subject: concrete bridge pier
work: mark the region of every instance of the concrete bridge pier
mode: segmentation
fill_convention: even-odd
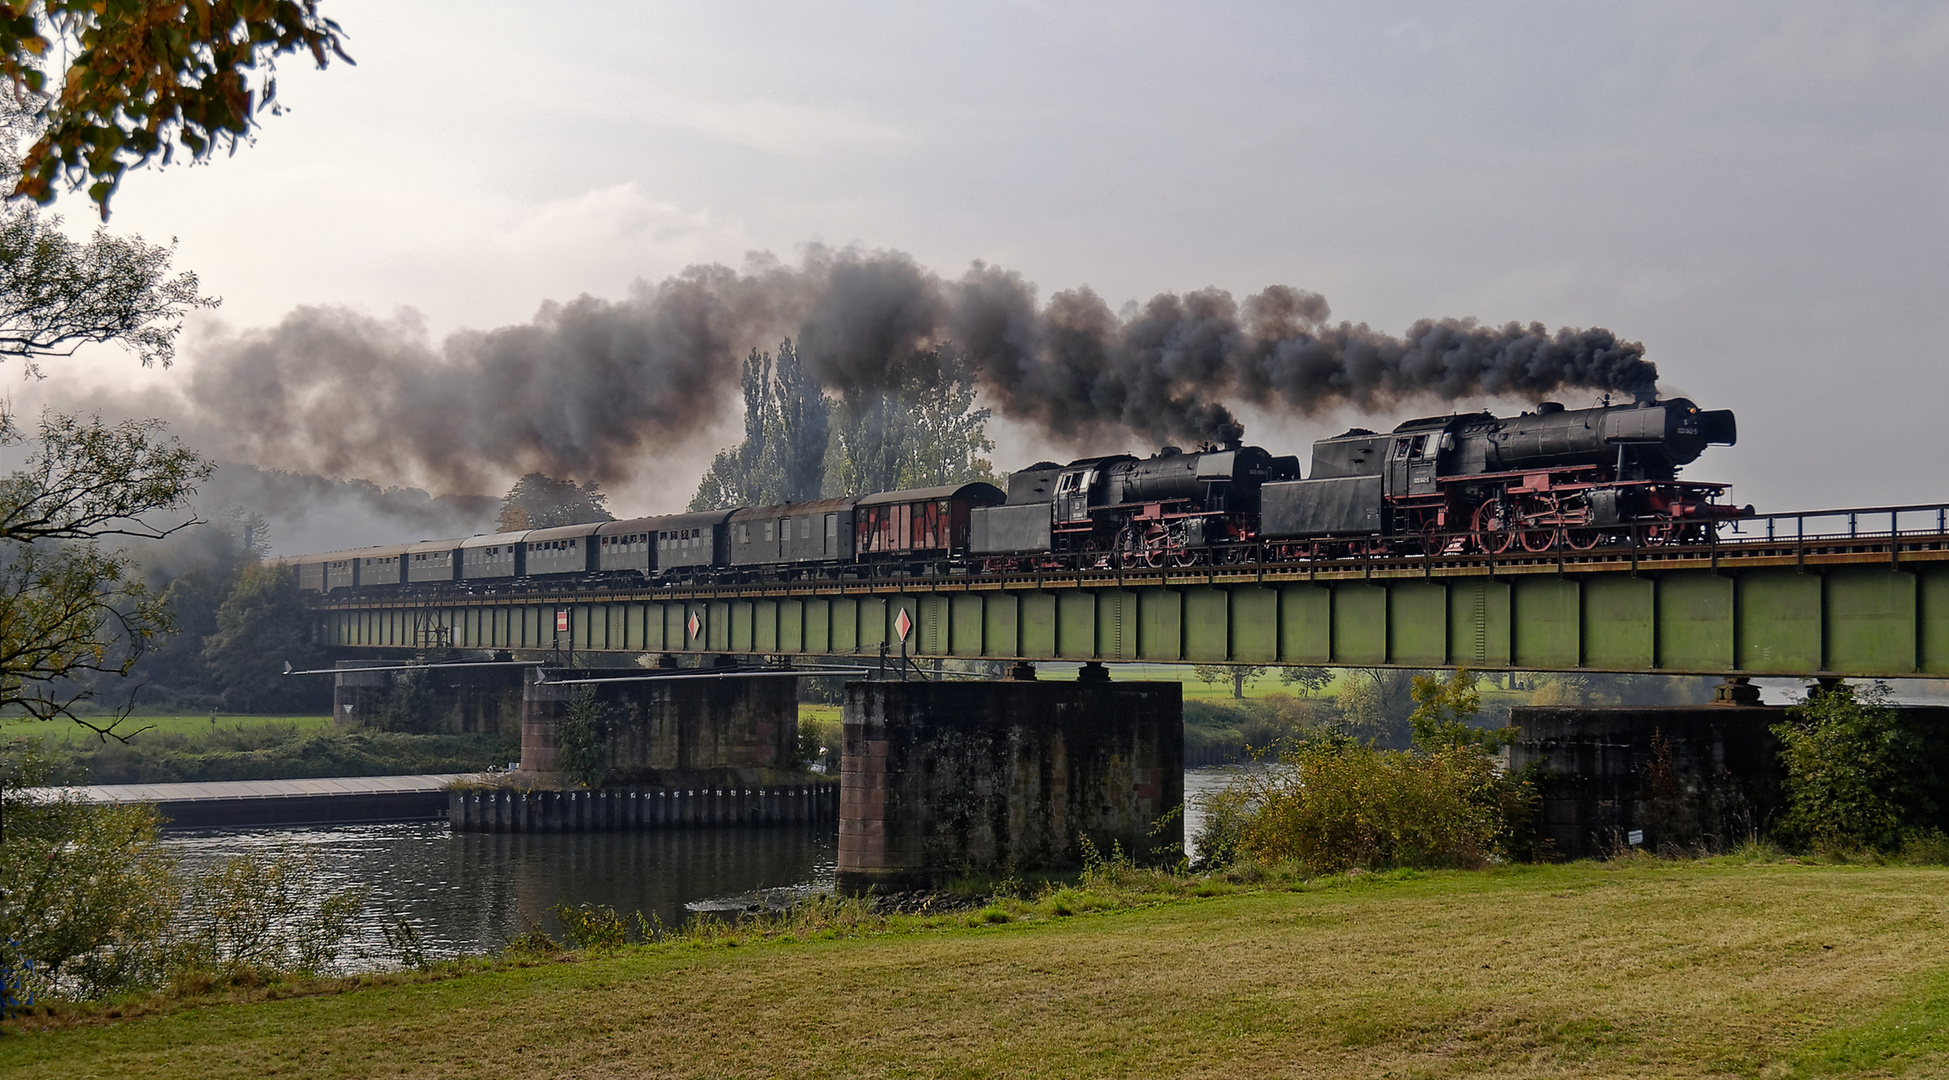
[[[335,663],[333,714],[338,726],[432,733],[514,734],[520,724],[523,680],[533,670],[523,666],[441,667],[436,665],[414,670],[398,670],[397,660],[346,660]],[[396,670],[361,670],[372,666]]]
[[[841,890],[928,888],[959,874],[1072,869],[1083,865],[1087,839],[1105,858],[1117,850],[1140,862],[1176,862],[1183,850],[1182,700],[1180,683],[1044,682],[1031,677],[992,682],[871,681],[848,684],[846,691],[837,877]]]
[[[678,773],[746,772],[748,781],[768,772],[797,772],[797,703],[794,679],[770,677],[699,678],[680,676],[645,679],[639,669],[550,670],[548,682],[524,684],[521,715],[522,772],[549,774],[558,773],[556,728],[576,694],[587,689],[602,713],[606,762],[603,785],[660,784]]]

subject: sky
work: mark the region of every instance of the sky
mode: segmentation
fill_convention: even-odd
[[[199,354],[309,306],[335,306],[416,327],[428,338],[528,321],[549,300],[617,298],[699,262],[741,266],[754,251],[794,261],[812,244],[903,251],[947,278],[980,261],[1017,271],[1048,293],[1087,284],[1114,305],[1164,292],[1219,287],[1242,297],[1277,282],[1323,293],[1335,316],[1397,333],[1422,316],[1603,327],[1645,344],[1666,392],[1739,414],[1740,444],[1711,450],[1687,477],[1733,483],[1735,500],[1769,510],[1949,500],[1937,439],[1949,377],[1939,346],[1949,275],[1949,11],[1935,4],[940,3],[871,5],[704,3],[410,4],[322,0],[321,10],[344,26],[357,67],[280,65],[281,116],[266,117],[256,142],[207,165],[132,172],[116,197],[110,229],[166,241],[223,306],[191,322],[174,369],[145,371],[111,348],[50,364],[43,384],[0,369],[16,407],[104,390],[166,397],[195,371]],[[627,513],[680,508],[712,453],[737,438],[734,400],[705,435],[656,452],[611,499]],[[1249,440],[1291,454],[1353,422],[1376,427],[1447,406],[1375,417],[1243,415]],[[1061,454],[1028,429],[997,422],[1001,468]],[[56,205],[77,232],[92,227],[89,206],[72,196]]]

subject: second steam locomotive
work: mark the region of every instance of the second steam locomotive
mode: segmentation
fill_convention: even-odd
[[[997,573],[1049,567],[1152,567],[1322,559],[1367,554],[1458,554],[1587,549],[1616,544],[1665,545],[1704,541],[1719,522],[1753,512],[1723,502],[1727,485],[1680,480],[1677,475],[1709,446],[1735,443],[1735,417],[1676,399],[1572,410],[1550,401],[1512,418],[1484,412],[1411,420],[1384,434],[1357,428],[1316,443],[1305,475],[1297,458],[1237,444],[1186,453],[1172,446],[1146,459],[1124,455],[1035,464],[1009,475],[1007,493],[985,482],[784,505],[645,518],[296,557],[300,587],[311,590],[628,574],[658,583],[833,575],[885,566],[915,573]]]

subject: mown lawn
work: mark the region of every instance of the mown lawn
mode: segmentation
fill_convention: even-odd
[[[1949,1064],[1949,869],[1652,862],[1631,865],[1520,868],[1484,873],[1377,875],[1059,917],[1048,900],[999,925],[964,917],[934,928],[828,940],[667,945],[455,977],[246,1004],[177,1007],[158,1015],[30,1033],[14,1022],[0,1042],[0,1075],[41,1077],[486,1076],[554,1077],[881,1076],[923,1077],[1394,1076],[1635,1076],[1944,1075]]]
[[[212,731],[236,731],[272,725],[292,727],[303,733],[331,731],[333,725],[331,716],[243,716],[218,713],[214,726],[209,715],[137,715],[126,718],[117,725],[116,731],[123,736],[151,733],[172,734],[192,737],[209,735]],[[76,744],[99,740],[95,733],[71,721],[39,721],[11,720],[0,724],[0,738],[22,735],[35,735],[49,741]],[[91,723],[105,725],[109,717],[89,717]]]

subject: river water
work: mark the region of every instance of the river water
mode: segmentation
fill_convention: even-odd
[[[401,917],[412,925],[428,955],[436,958],[498,950],[533,927],[552,934],[560,929],[549,911],[557,904],[599,904],[674,926],[698,911],[734,912],[758,905],[774,907],[833,888],[837,837],[832,825],[570,834],[492,834],[453,832],[443,822],[332,827],[212,831],[169,835],[163,843],[191,872],[241,854],[295,854],[310,857],[316,868],[316,884],[325,891],[360,886],[370,891],[365,916],[347,954],[352,967],[391,961],[380,927]],[[1232,770],[1220,767],[1186,770],[1187,837],[1195,836],[1202,817],[1195,796],[1222,786]]]

